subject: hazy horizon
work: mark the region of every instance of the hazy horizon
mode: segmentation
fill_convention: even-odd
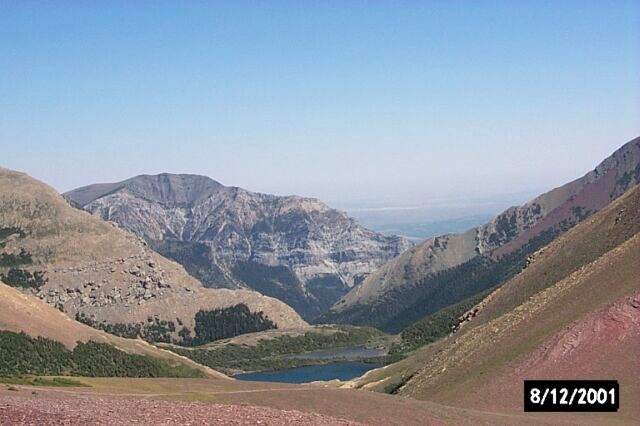
[[[545,5],[504,2],[489,3],[345,2],[300,3],[283,1],[264,3],[190,3],[154,2],[152,9],[144,2],[76,3],[3,2],[0,6],[0,135],[3,166],[29,173],[62,192],[92,183],[119,181],[136,175],[166,172],[202,174],[229,185],[260,192],[317,197],[335,207],[346,209],[393,207],[431,208],[439,203],[475,200],[506,203],[556,187],[585,174],[621,145],[640,134],[640,3],[631,1],[607,3],[564,2]]]

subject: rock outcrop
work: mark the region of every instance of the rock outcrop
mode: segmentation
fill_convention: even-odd
[[[5,282],[45,301],[74,318],[80,317],[93,324],[107,324],[131,327],[171,323],[173,330],[164,330],[174,339],[183,327],[190,331],[194,330],[195,316],[200,310],[210,310],[244,304],[253,312],[262,312],[280,328],[305,327],[306,323],[293,309],[278,300],[250,290],[208,289],[186,272],[183,267],[153,251],[143,239],[71,206],[51,188],[24,174],[0,168],[0,272]]]
[[[65,196],[89,212],[143,237],[157,251],[183,264],[188,271],[209,287],[251,288],[284,301],[306,318],[312,318],[326,309],[378,267],[410,247],[411,243],[399,237],[387,237],[364,228],[344,213],[329,207],[315,199],[292,196],[283,197],[252,192],[236,187],[227,187],[204,176],[163,174],[153,176],[143,175],[119,183],[91,185],[68,192]]]

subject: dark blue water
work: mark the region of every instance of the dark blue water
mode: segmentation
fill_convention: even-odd
[[[261,372],[240,374],[233,377],[239,380],[293,383],[305,383],[315,381],[325,381],[337,379],[344,381],[352,379],[359,376],[372,369],[380,367],[380,365],[360,362],[340,362],[322,365],[294,368],[286,370],[267,372]]]

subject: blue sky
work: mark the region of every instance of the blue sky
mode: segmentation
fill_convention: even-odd
[[[450,199],[500,197],[546,190],[585,173],[622,144],[640,134],[640,1],[380,1],[58,2],[0,1],[0,165],[25,171],[62,191],[93,182],[119,180],[142,173],[185,172],[209,175],[223,183],[271,193],[317,196],[333,204],[398,205],[428,204]]]

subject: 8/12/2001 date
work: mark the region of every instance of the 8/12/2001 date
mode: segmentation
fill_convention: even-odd
[[[619,383],[614,380],[524,380],[524,412],[617,412],[619,407]]]

